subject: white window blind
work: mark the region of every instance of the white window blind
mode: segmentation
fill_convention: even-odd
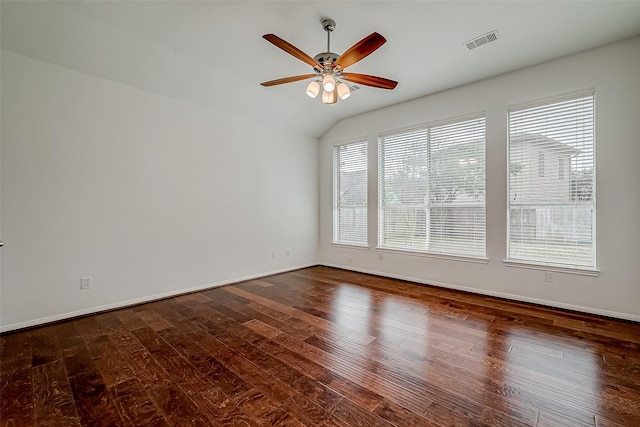
[[[383,248],[396,249],[466,257],[482,258],[486,257],[485,230],[485,120],[483,115],[477,115],[406,131],[379,135],[379,246]]]
[[[363,246],[367,246],[367,140],[337,146],[333,148],[334,161],[334,243]]]
[[[510,108],[509,113],[509,201],[508,260],[576,268],[595,269],[595,212],[594,97],[593,90],[546,101]]]

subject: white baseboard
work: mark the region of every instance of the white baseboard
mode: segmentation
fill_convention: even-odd
[[[599,309],[516,295],[479,289],[396,274],[329,263],[311,263],[302,265],[264,272],[255,274],[172,291],[113,303],[36,319],[5,325],[0,325],[0,333],[38,326],[50,323],[121,308],[163,299],[231,284],[319,265],[386,277],[445,288],[518,301],[598,315],[625,320],[640,322],[640,316],[636,315]]]
[[[12,331],[46,324],[92,314],[126,307],[139,304],[146,303],[167,298],[231,284],[260,278],[272,275],[309,267],[317,265],[316,263],[312,263],[302,265],[264,272],[246,276],[225,280],[167,292],[118,302],[65,313],[11,324],[5,325],[0,325],[0,333]]]
[[[429,285],[483,295],[497,297],[522,302],[530,303],[557,308],[598,315],[619,319],[640,322],[640,316],[631,314],[611,311],[590,307],[581,306],[553,301],[545,300],[523,296],[497,292],[440,282],[396,274],[329,263],[321,263],[320,265],[379,276],[386,277]]]

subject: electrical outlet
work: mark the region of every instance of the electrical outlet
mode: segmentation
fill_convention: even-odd
[[[87,290],[91,288],[91,277],[82,277],[80,280],[80,289],[83,290]]]
[[[291,250],[289,249],[287,249],[285,253],[285,256],[288,257],[291,255]]]
[[[384,256],[383,257],[383,252],[378,252],[378,260],[383,260]]]
[[[272,259],[276,259],[277,255],[277,251],[276,253],[275,251],[271,253],[271,255]]]
[[[550,283],[554,283],[554,277],[552,272],[546,271],[545,274],[545,282]]]

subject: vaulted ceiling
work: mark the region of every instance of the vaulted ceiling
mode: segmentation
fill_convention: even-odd
[[[224,114],[238,115],[307,135],[319,137],[341,119],[620,40],[640,34],[640,1],[330,1],[235,1],[4,1],[0,2],[2,48],[86,73],[219,111]],[[333,52],[340,53],[373,31],[381,33],[389,41],[376,52],[348,69],[352,72],[371,74],[396,80],[400,83],[394,91],[362,87],[346,100],[330,106],[305,95],[306,81],[267,88],[258,85],[262,81],[312,72],[310,67],[262,39],[263,34],[274,33],[312,56],[326,50],[326,34],[320,25],[321,17],[331,17],[337,24],[331,38]],[[471,50],[463,43],[493,30],[499,31],[500,40]]]

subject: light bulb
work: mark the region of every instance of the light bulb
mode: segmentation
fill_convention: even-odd
[[[337,87],[337,93],[341,100],[343,100],[347,99],[350,95],[350,90],[348,86],[344,83],[343,82],[339,82],[336,87]]]
[[[335,81],[334,77],[330,74],[328,74],[324,76],[323,81],[323,87],[326,92],[331,92],[334,90],[335,86]]]
[[[314,98],[316,98],[319,93],[320,89],[320,85],[319,82],[314,80],[307,86],[306,93],[309,97]]]

